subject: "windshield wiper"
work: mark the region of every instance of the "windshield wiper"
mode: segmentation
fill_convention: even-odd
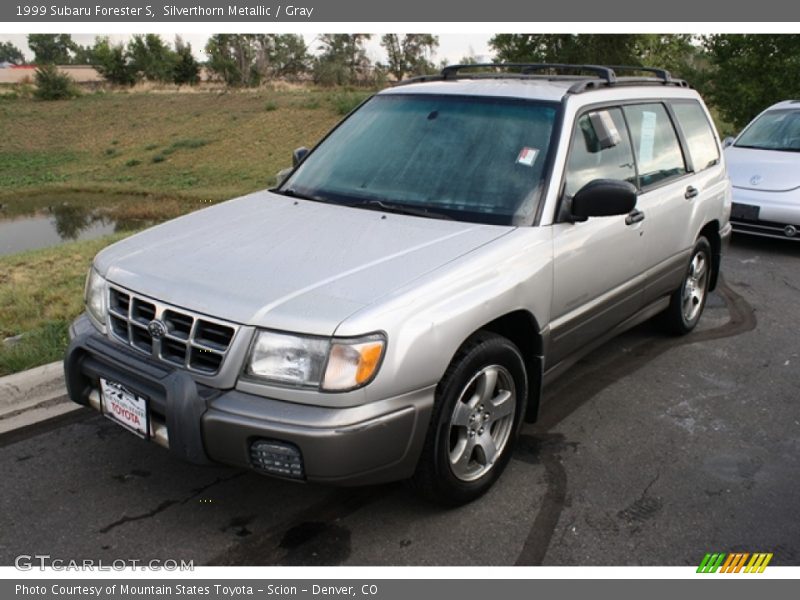
[[[283,190],[275,190],[275,193],[289,197],[294,198],[312,201],[321,202],[327,202],[327,200],[321,197],[306,194],[302,194],[291,188]]]
[[[367,199],[348,204],[352,206],[384,211],[399,214],[447,220],[453,220],[453,218],[447,214],[431,211],[427,208],[410,206],[405,204],[398,204],[376,199]]]

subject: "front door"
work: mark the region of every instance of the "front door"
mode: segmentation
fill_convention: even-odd
[[[641,307],[645,247],[644,232],[648,221],[623,215],[591,218],[583,222],[557,222],[553,225],[554,255],[554,273],[551,329],[546,368],[550,368],[626,319]],[[596,179],[614,179],[636,183],[636,172],[630,140],[620,107],[603,109],[603,122],[613,124],[614,143],[609,144],[608,136],[598,136],[592,122],[598,122],[596,111],[585,113],[577,121],[567,162],[562,203],[569,203],[572,196],[585,184]]]

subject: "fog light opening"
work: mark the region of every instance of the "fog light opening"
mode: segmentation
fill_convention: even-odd
[[[269,474],[292,479],[305,479],[302,453],[295,445],[281,441],[260,439],[253,442],[250,446],[250,460],[254,468]]]

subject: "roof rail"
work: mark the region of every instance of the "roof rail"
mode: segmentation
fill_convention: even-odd
[[[507,69],[518,69],[522,75],[534,74],[541,71],[570,71],[574,72],[587,71],[591,72],[600,77],[610,84],[616,80],[616,76],[612,68],[595,65],[567,64],[554,63],[479,63],[475,64],[460,64],[447,66],[442,69],[440,78],[444,80],[457,79],[460,71],[478,68]]]
[[[396,83],[400,85],[432,81],[449,81],[464,78],[544,78],[552,80],[575,80],[574,84],[569,88],[567,93],[574,94],[604,87],[623,85],[673,85],[681,87],[690,87],[684,80],[673,78],[667,69],[639,66],[608,66],[581,64],[542,63],[478,63],[474,64],[457,64],[444,67],[439,75],[426,75],[412,78]],[[652,73],[655,77],[636,77],[630,76],[618,77],[617,71],[626,71]],[[490,72],[468,72],[474,69],[490,69]]]
[[[670,72],[665,69],[642,66],[622,65],[624,66],[617,65],[607,67],[615,72],[620,71],[627,71],[651,73],[661,80],[665,83],[669,83],[673,81],[673,79]]]

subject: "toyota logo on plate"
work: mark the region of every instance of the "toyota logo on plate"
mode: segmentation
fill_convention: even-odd
[[[758,175],[754,175],[750,180],[750,184],[756,186],[754,185],[759,185],[762,181],[762,176]]]
[[[162,321],[158,320],[151,320],[147,327],[148,332],[153,339],[161,339],[166,335],[167,331],[167,327]]]

